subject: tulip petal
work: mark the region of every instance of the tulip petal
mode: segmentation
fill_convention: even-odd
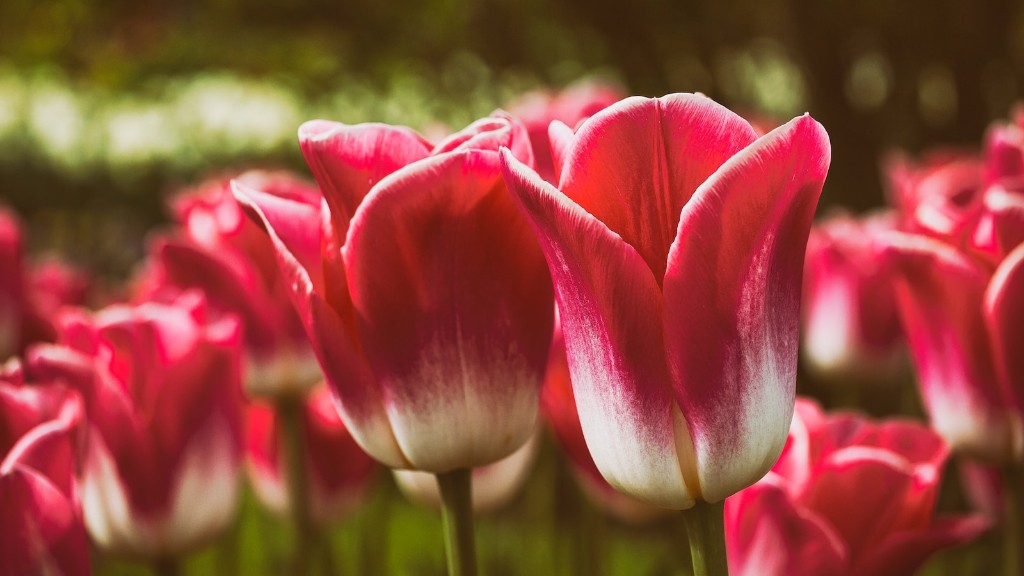
[[[638,253],[612,231],[504,150],[501,157],[506,183],[533,226],[551,270],[581,424],[591,455],[605,479],[619,490],[645,502],[669,508],[683,509],[693,506],[695,495],[684,482],[681,461],[692,460],[687,450],[677,450],[676,434],[686,435],[685,425],[673,400],[664,358],[660,324],[662,313],[661,294],[656,280]]]
[[[676,237],[669,254],[664,287],[666,348],[676,396],[690,427],[705,500],[718,501],[757,480],[772,466],[783,448],[794,406],[802,266],[811,222],[830,161],[830,145],[823,127],[808,116],[802,116],[769,133],[729,160],[695,192],[691,201],[683,208]]]
[[[1000,378],[1003,392],[1007,398],[1011,398],[1015,403],[1018,413],[1024,413],[1024,356],[1021,352],[1024,348],[1024,259],[1024,244],[1021,244],[1008,255],[998,267],[986,290],[984,300],[984,316],[992,346],[997,373]],[[1016,446],[1017,457],[1024,446]]]
[[[571,148],[575,135],[573,129],[562,122],[557,120],[550,123],[548,130],[548,136],[554,172],[554,180],[552,184],[557,185],[560,180],[569,151]]]
[[[385,402],[399,444],[416,470],[435,472],[487,464],[506,456],[525,442],[535,423],[539,390],[552,330],[552,295],[546,264],[525,219],[518,213],[502,182],[496,152],[462,149],[417,162],[381,181],[358,209],[343,250],[359,330],[367,357],[381,384]]]
[[[674,94],[657,99],[628,98],[598,112],[578,128],[558,187],[570,198],[637,250],[652,271],[659,285],[663,280],[669,249],[675,237],[680,211],[700,185],[729,158],[756,139],[755,132],[744,119],[706,97],[692,94]]]
[[[350,220],[367,193],[380,179],[407,164],[428,156],[431,146],[424,138],[410,128],[374,123],[351,125],[322,120],[305,122],[299,129],[299,142],[303,155],[329,206],[336,234],[341,238],[345,237]]]
[[[1014,432],[1008,419],[993,367],[991,347],[981,311],[984,291],[988,282],[988,273],[977,263],[951,246],[924,236],[893,232],[884,236],[885,254],[893,263],[900,314],[917,370],[924,401],[928,409],[932,425],[954,448],[975,456],[1002,462],[1011,455]]]
[[[378,387],[370,370],[358,347],[354,333],[341,314],[349,311],[340,312],[318,293],[309,269],[292,250],[293,245],[300,254],[312,227],[318,235],[321,213],[314,214],[301,206],[288,205],[289,201],[248,189],[236,182],[232,184],[238,200],[254,219],[265,228],[273,243],[282,275],[290,289],[291,297],[325,376],[340,400],[338,408],[347,426],[364,450],[385,465],[401,467],[409,465],[395,440]],[[343,270],[332,270],[332,277],[343,277]],[[291,235],[291,241],[280,235],[278,231]],[[316,257],[307,252],[308,259]]]
[[[990,524],[981,517],[971,516],[940,519],[924,530],[900,532],[891,535],[882,543],[865,552],[850,569],[850,574],[870,574],[874,576],[902,576],[916,573],[929,557],[939,551],[970,542],[982,534],[990,528]]]

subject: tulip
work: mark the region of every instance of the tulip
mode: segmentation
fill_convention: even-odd
[[[628,98],[588,119],[575,133],[552,130],[553,149],[564,150],[559,188],[551,187],[509,153],[501,156],[507,182],[537,231],[552,272],[575,396],[586,442],[601,474],[617,489],[648,503],[679,509],[690,508],[699,499],[715,503],[765,474],[782,449],[793,405],[801,269],[808,231],[829,160],[829,145],[823,129],[806,115],[758,139],[745,120],[701,95],[676,94],[659,99]]]
[[[311,518],[319,525],[323,526],[347,514],[362,502],[376,472],[374,462],[356,444],[340,419],[326,386],[314,389],[304,404],[302,423],[302,437],[308,475],[306,487]],[[286,473],[280,447],[277,416],[270,407],[262,403],[254,403],[247,409],[246,440],[248,470],[256,495],[262,504],[274,513],[285,514],[291,506],[284,479]]]
[[[832,216],[812,228],[807,247],[803,292],[803,352],[811,367],[821,374],[829,376],[860,375],[867,376],[869,381],[892,374],[902,358],[902,341],[894,294],[875,239],[880,232],[896,228],[895,215],[887,212],[858,219],[843,213]]]
[[[533,468],[539,446],[540,432],[533,434],[526,443],[510,455],[494,463],[472,470],[472,509],[476,515],[491,513],[507,505],[521,490]],[[410,501],[435,508],[441,509],[441,497],[436,479],[428,473],[411,470],[393,470],[393,476],[399,489]]]
[[[149,262],[137,284],[137,300],[173,301],[183,291],[197,289],[204,293],[211,306],[223,312],[235,314],[243,321],[245,346],[249,361],[245,376],[247,390],[254,395],[269,397],[303,393],[320,381],[322,377],[275,261],[271,242],[259,227],[247,217],[232,195],[229,178],[215,178],[177,196],[171,205],[179,227],[174,234],[160,237],[153,243]],[[238,180],[270,194],[318,207],[321,197],[315,186],[288,174],[251,171],[238,176]]]
[[[320,208],[255,191],[235,181],[236,194],[268,232],[297,310],[328,381],[338,398],[341,417],[359,445],[371,456],[388,467],[428,471],[459,483],[450,502],[463,525],[470,521],[469,469],[498,461],[524,444],[535,426],[539,390],[552,327],[552,296],[548,273],[537,242],[504,187],[498,161],[498,147],[510,147],[522,160],[533,163],[529,142],[523,125],[500,113],[476,122],[432,147],[411,129],[377,124],[348,125],[323,121],[306,122],[299,130],[300,147],[325,198]],[[467,556],[460,559],[465,565],[476,562]],[[459,550],[471,550],[463,538]]]
[[[240,332],[237,320],[227,317],[208,322],[203,300],[188,294],[173,305],[150,303],[135,306],[115,305],[91,315],[73,309],[63,314],[59,345],[37,345],[29,350],[28,360],[31,371],[43,379],[61,379],[79,391],[84,399],[87,435],[82,466],[81,489],[85,526],[99,550],[167,562],[214,539],[231,525],[236,511],[242,453],[238,409],[240,385]]]
[[[784,454],[765,478],[726,502],[726,528],[730,567],[734,574],[765,576],[797,574],[869,575],[901,575],[914,573],[934,552],[971,541],[986,529],[989,523],[980,516],[933,517],[948,448],[939,437],[925,426],[897,419],[876,423],[854,414],[839,413],[827,415],[812,401],[799,400]]]
[[[0,368],[0,512],[0,575],[89,575],[88,544],[81,520],[73,484],[75,451],[81,408],[79,397],[56,385],[25,385],[21,366],[14,360]]]
[[[535,169],[546,181],[556,184],[560,175],[556,173],[548,136],[549,125],[556,121],[562,125],[575,126],[580,122],[625,97],[620,88],[610,83],[598,81],[582,81],[573,84],[558,92],[539,90],[525,94],[512,103],[509,108],[511,113],[522,121],[528,132],[535,159]]]

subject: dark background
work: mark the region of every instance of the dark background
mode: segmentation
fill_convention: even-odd
[[[1024,85],[1024,31],[1022,2],[838,0],[689,1],[493,0],[366,1],[362,2],[271,0],[158,1],[2,0],[0,6],[0,76],[20,83],[18,105],[6,104],[16,127],[0,135],[0,198],[26,216],[36,250],[58,249],[110,275],[124,273],[140,254],[145,231],[165,218],[163,203],[167,193],[213,170],[267,163],[304,170],[293,138],[250,148],[187,141],[178,152],[117,160],[92,141],[92,121],[106,113],[107,102],[166,102],[179,97],[190,77],[227,73],[233,81],[284,86],[298,101],[296,123],[315,113],[347,122],[374,120],[405,122],[429,130],[435,121],[455,127],[504,103],[522,89],[543,85],[560,86],[591,73],[617,80],[631,93],[654,96],[677,91],[701,91],[742,113],[757,113],[784,120],[807,110],[826,127],[832,140],[833,162],[822,203],[861,211],[884,202],[878,159],[895,147],[916,153],[931,146],[977,146],[989,122],[1008,116]],[[71,151],[41,145],[20,122],[47,87],[58,86],[66,98],[89,98],[79,109],[79,142]],[[65,122],[45,109],[35,111],[35,126]],[[0,79],[0,117],[5,103]]]

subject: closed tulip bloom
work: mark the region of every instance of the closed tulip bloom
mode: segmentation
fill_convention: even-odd
[[[81,400],[66,389],[55,385],[25,385],[20,365],[13,361],[0,368],[0,512],[0,572],[3,576],[44,575],[85,575],[90,573],[88,543],[81,519],[74,487],[75,456],[81,412]]]
[[[828,415],[810,401],[798,400],[787,445],[778,462],[764,479],[727,500],[725,517],[730,573],[742,576],[780,576],[794,574],[870,575],[904,575],[913,573],[935,552],[970,541],[984,531],[989,523],[979,516],[935,518],[934,511],[948,449],[940,437],[924,426],[898,419],[875,423],[857,415],[844,413]]]
[[[552,125],[552,147],[561,178],[556,189],[506,151],[501,157],[506,180],[539,237],[552,274],[575,397],[586,442],[599,470],[608,482],[631,497],[662,507],[687,510],[699,500],[717,502],[755,481],[768,471],[783,447],[793,409],[802,269],[808,234],[831,154],[825,130],[808,116],[799,117],[759,139],[745,120],[702,95],[675,94],[656,99],[628,98],[596,114],[574,131]]]
[[[60,345],[39,345],[29,350],[30,369],[42,379],[59,378],[77,389],[84,397],[86,437],[80,485],[85,525],[96,545],[103,551],[150,558],[172,558],[213,540],[231,524],[236,510],[242,454],[238,408],[240,400],[240,332],[233,317],[207,322],[202,300],[192,294],[171,305],[149,303],[137,306],[115,305],[90,315],[72,309],[63,316]]]
[[[328,389],[321,385],[312,391],[305,403],[302,418],[310,511],[310,515],[318,525],[325,525],[342,517],[353,509],[363,500],[377,469],[374,461],[359,448],[338,416]],[[257,497],[263,505],[275,513],[284,515],[291,506],[285,482],[285,469],[278,431],[279,423],[272,407],[258,402],[248,406],[246,422],[246,447],[249,475]]]
[[[160,236],[152,243],[150,257],[136,287],[138,300],[174,301],[185,290],[201,289],[213,308],[238,316],[243,322],[248,365],[245,375],[247,391],[263,397],[306,391],[323,378],[290,298],[288,288],[278,269],[270,240],[258,225],[250,220],[232,195],[229,178],[214,178],[176,197],[171,205],[179,226],[172,233]],[[287,173],[251,171],[238,175],[238,180],[273,195],[318,208],[321,198],[316,186]]]
[[[518,212],[502,181],[497,149],[505,145],[530,164],[533,158],[524,127],[505,115],[499,114],[476,122],[432,147],[411,129],[378,124],[347,125],[323,121],[308,122],[300,128],[300,146],[325,199],[319,207],[255,191],[236,181],[236,193],[268,231],[300,315],[327,379],[339,399],[341,416],[357,442],[373,457],[388,466],[440,473],[485,465],[509,455],[525,442],[535,426],[539,390],[551,332],[551,287],[543,257],[526,221]]]
[[[813,369],[827,376],[858,375],[874,377],[885,376],[897,368],[902,357],[902,338],[891,279],[883,263],[877,239],[880,232],[896,228],[896,215],[886,212],[858,218],[842,213],[831,216],[813,227],[807,245],[803,292],[803,320],[802,347],[804,355]]]

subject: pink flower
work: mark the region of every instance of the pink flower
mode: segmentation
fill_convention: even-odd
[[[87,432],[81,482],[84,522],[94,542],[103,550],[145,557],[176,556],[212,540],[230,525],[236,509],[241,451],[239,420],[240,335],[237,321],[229,318],[207,323],[202,300],[188,295],[174,305],[149,303],[137,306],[113,305],[91,316],[73,309],[63,316],[60,345],[39,345],[29,350],[29,368],[43,379],[60,378],[81,392],[84,399]]]
[[[63,388],[52,385],[25,385],[20,365],[13,361],[0,368],[0,511],[0,574],[11,575],[57,574],[66,576],[90,574],[88,544],[79,513],[73,482],[75,468],[74,459],[81,408],[80,399]]]
[[[323,379],[297,315],[291,304],[288,289],[278,269],[270,240],[258,225],[249,219],[233,196],[228,178],[216,178],[174,198],[173,209],[180,226],[178,234],[159,237],[152,245],[150,258],[137,287],[137,299],[171,302],[184,290],[199,289],[204,293],[211,306],[222,312],[235,314],[243,320],[245,341],[249,362],[246,378],[247,391],[272,396],[293,390],[304,391]],[[238,176],[238,180],[267,193],[317,208],[322,198],[314,185],[289,174],[251,171]]]
[[[509,111],[524,123],[528,131],[535,159],[536,170],[546,181],[556,184],[559,176],[555,171],[548,135],[550,125],[556,121],[559,125],[556,130],[566,127],[574,127],[580,122],[625,97],[621,89],[610,83],[595,81],[582,81],[573,84],[558,92],[538,90],[523,95],[510,105]]]
[[[506,151],[501,157],[507,183],[536,230],[552,273],[579,416],[590,453],[605,479],[622,492],[651,504],[678,509],[692,507],[696,500],[719,501],[762,477],[782,450],[792,412],[795,384],[802,266],[808,232],[829,162],[830,149],[825,131],[808,116],[797,118],[759,139],[746,121],[702,95],[676,94],[657,99],[628,98],[594,115],[576,130],[551,128],[552,147],[560,180],[557,190]]]
[[[813,226],[808,242],[805,263],[803,294],[803,352],[811,367],[826,375],[858,374],[873,377],[886,375],[898,367],[902,355],[902,338],[891,279],[883,263],[877,241],[880,232],[895,229],[896,215],[886,212],[857,219],[843,212],[832,216]]]
[[[837,576],[867,574],[882,576],[912,574],[934,552],[972,540],[989,526],[981,517],[934,518],[933,514],[948,450],[940,438],[925,426],[895,419],[877,424],[857,415],[844,413],[826,415],[811,401],[799,400],[788,440],[781,458],[765,478],[725,502],[726,540],[731,574],[765,576],[799,574],[829,574]]]
[[[300,146],[325,198],[320,207],[255,191],[236,181],[236,193],[268,231],[297,308],[326,377],[340,401],[341,417],[355,439],[373,458],[391,467],[436,472],[485,465],[507,456],[524,443],[534,429],[540,385],[551,332],[552,298],[546,265],[526,221],[518,212],[501,179],[497,148],[507,146],[529,163],[533,159],[524,127],[501,113],[478,121],[433,147],[411,129],[377,124],[348,125],[312,120],[300,127]]]
[[[0,207],[0,269],[3,273],[0,277],[0,362],[20,351],[22,323],[22,309],[24,305],[24,269],[21,225],[14,213]]]

